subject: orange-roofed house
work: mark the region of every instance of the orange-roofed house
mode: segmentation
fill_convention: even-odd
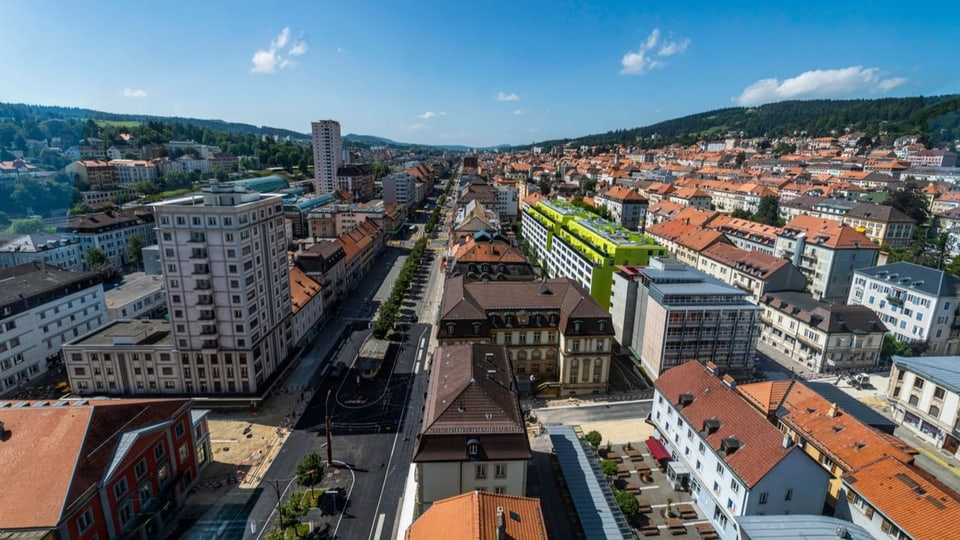
[[[451,540],[544,540],[548,538],[544,518],[539,499],[478,491],[474,491],[438,501],[408,528],[405,536],[405,540],[434,540],[440,538]]]
[[[205,411],[191,410],[194,401],[187,399],[168,399],[80,400],[73,399],[56,401],[3,402],[0,413],[0,538],[37,539],[67,539],[160,538],[171,529],[176,511],[212,457]]]
[[[461,236],[451,249],[451,255],[454,261],[449,268],[449,275],[463,275],[467,281],[534,281],[537,276],[532,267],[518,247],[510,244],[501,234],[479,231],[471,235]]]
[[[826,496],[829,475],[814,461],[738,394],[735,380],[728,375],[723,375],[713,363],[688,362],[667,371],[656,380],[650,420],[656,428],[656,441],[672,459],[665,466],[670,484],[688,485],[694,502],[723,540],[739,539],[735,521],[738,516],[800,514],[821,514]]]
[[[844,300],[848,297],[855,269],[875,266],[880,248],[863,233],[844,223],[800,214],[778,231],[773,255],[790,259],[804,274],[808,280],[807,290],[818,300]]]
[[[913,464],[915,451],[903,444],[895,444],[884,434],[865,424],[800,381],[767,381],[737,386],[737,390],[745,400],[766,416],[801,449],[831,475],[825,502],[831,511],[835,509],[842,489],[842,476],[885,456],[889,456],[905,464]]]
[[[292,316],[293,343],[299,346],[316,336],[316,328],[324,313],[322,289],[321,285],[296,266],[289,266]]]
[[[876,538],[888,538],[918,540],[935,540],[955,538],[960,530],[960,504],[957,500],[957,494],[934,479],[929,478],[917,469],[908,466],[891,456],[884,456],[869,464],[843,475],[843,486],[837,507],[836,516],[850,521],[864,528]]]

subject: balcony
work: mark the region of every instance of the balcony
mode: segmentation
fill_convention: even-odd
[[[202,321],[207,320],[214,320],[216,319],[215,314],[214,312],[210,311],[202,311],[197,319]]]
[[[894,305],[902,306],[904,303],[904,299],[894,295],[890,295],[886,296],[886,298],[891,304],[896,304]]]
[[[212,289],[212,286],[210,282],[205,281],[203,282],[197,282],[195,285],[195,290],[208,290]]]
[[[204,340],[201,345],[201,349],[206,350],[215,350],[219,348],[219,342],[215,338],[211,340]]]
[[[216,326],[204,326],[201,331],[199,335],[214,335],[218,334],[218,330]]]

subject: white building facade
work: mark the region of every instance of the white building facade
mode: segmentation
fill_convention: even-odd
[[[343,164],[342,155],[343,151],[341,138],[340,123],[334,120],[324,120],[311,123],[313,152],[315,175],[315,192],[320,193],[331,193],[335,191],[338,168]]]

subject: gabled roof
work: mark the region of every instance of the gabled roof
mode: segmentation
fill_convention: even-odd
[[[826,454],[845,471],[855,469],[871,462],[883,456],[891,456],[904,463],[913,463],[912,455],[891,444],[878,432],[863,423],[836,405],[832,404],[812,389],[798,381],[788,389],[777,415],[781,422],[789,426],[820,451]]]
[[[935,539],[952,538],[960,528],[960,506],[953,493],[948,493],[919,474],[911,468],[888,455],[843,476],[844,483],[905,533],[916,539]]]
[[[748,251],[728,243],[716,242],[700,252],[702,256],[762,280],[768,278],[782,268],[790,264],[789,260],[757,251]]]
[[[481,450],[488,459],[527,459],[531,456],[512,367],[503,345],[473,344],[440,346],[435,353],[431,369],[421,431],[414,452],[414,461],[468,461],[467,444],[469,438],[475,437],[482,442]]]
[[[56,406],[51,403],[34,401],[18,402],[0,401],[0,413],[9,437],[0,443],[0,459],[3,489],[0,489],[0,529],[55,528],[69,508],[85,498],[120,465],[142,436],[185,411],[191,404],[191,400],[145,400],[72,400]]]
[[[817,245],[833,249],[866,249],[879,250],[879,246],[875,244],[865,235],[854,228],[838,221],[823,219],[805,215],[798,215],[783,227],[779,235],[789,238],[795,238],[802,233],[806,235],[806,245]]]
[[[750,405],[699,362],[690,361],[668,370],[656,380],[655,385],[658,391],[673,404],[678,403],[680,394],[691,394],[694,398],[692,402],[681,409],[679,413],[693,429],[701,430],[706,420],[717,419],[721,426],[710,434],[701,433],[701,437],[706,441],[747,486],[751,488],[773,469],[792,451],[799,451],[797,447],[783,448],[782,444],[783,434],[762,416],[752,409]],[[721,448],[722,439],[735,437],[743,443],[735,452],[725,456]]]
[[[849,210],[845,216],[886,223],[916,223],[916,221],[899,210],[891,206],[868,203],[860,203]]]
[[[928,295],[948,297],[960,295],[960,278],[946,272],[908,262],[896,262],[891,264],[859,269],[855,272],[888,283],[892,286],[904,289],[912,289]]]
[[[730,244],[730,242],[723,233],[710,229],[698,229],[687,232],[676,239],[677,244],[691,250],[699,252],[702,251],[710,246],[722,244]]]
[[[503,522],[506,540],[546,540],[547,532],[539,499],[476,491],[444,499],[436,502],[407,529],[405,540],[433,540],[439,538],[447,540],[498,540],[496,528],[498,508],[503,510]]]
[[[747,401],[763,413],[767,415],[775,413],[779,408],[787,392],[794,383],[792,380],[780,380],[776,381],[766,381],[748,384],[738,385],[736,389],[739,394]]]

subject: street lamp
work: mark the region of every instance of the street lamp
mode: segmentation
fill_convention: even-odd
[[[328,405],[330,397],[332,393],[332,387],[328,391],[325,401],[325,427],[327,447],[327,464],[328,466],[332,465],[332,445],[331,426]]]

